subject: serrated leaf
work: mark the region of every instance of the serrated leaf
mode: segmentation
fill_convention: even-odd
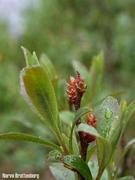
[[[54,149],[60,150],[60,147],[57,145],[51,142],[45,140],[39,137],[23,133],[3,133],[5,134],[0,134],[0,140],[9,140],[24,141],[31,142],[42,145],[46,147],[48,147]]]
[[[65,155],[63,161],[65,165],[70,166],[68,167],[72,169],[72,168],[77,171],[87,180],[92,180],[92,176],[90,170],[88,166],[85,162],[85,161],[82,160],[79,156],[71,155],[67,155],[66,157]]]
[[[63,164],[57,163],[53,163],[50,167],[50,169],[52,173],[56,179],[57,180],[75,180],[75,176],[74,172],[73,172],[70,170],[64,167]]]
[[[47,75],[43,69],[43,68],[39,66],[35,66],[35,67],[28,68],[24,68],[21,72],[20,78],[21,84],[21,93],[24,97],[27,102],[32,106],[34,110],[36,110],[45,124],[47,125],[50,130],[56,130],[59,124],[60,124],[58,114],[57,104],[55,95],[53,87]]]

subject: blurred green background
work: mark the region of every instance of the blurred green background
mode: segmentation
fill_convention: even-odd
[[[6,0],[0,0],[0,86],[0,132],[8,132],[14,131],[25,132],[42,136],[48,136],[48,133],[40,126],[36,125],[38,118],[31,111],[25,103],[19,92],[19,72],[25,65],[24,58],[20,46],[22,45],[31,51],[35,50],[39,57],[41,53],[45,53],[53,62],[59,75],[63,79],[67,79],[69,75],[73,73],[72,61],[76,60],[82,62],[86,67],[90,65],[93,56],[97,55],[102,50],[105,56],[105,74],[104,81],[108,90],[125,90],[125,95],[128,101],[135,99],[135,15],[135,0],[49,0],[32,0],[28,1]],[[44,178],[44,174],[46,166],[45,160],[46,152],[43,148],[31,144],[14,142],[0,142],[0,172],[4,171],[33,172],[40,172]],[[126,140],[135,136],[135,124],[134,119],[128,128],[126,134]],[[133,171],[133,168],[128,168],[128,172]],[[135,163],[134,156],[132,164]]]

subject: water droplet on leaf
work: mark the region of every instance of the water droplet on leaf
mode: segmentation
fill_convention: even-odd
[[[106,119],[110,119],[113,115],[113,112],[108,108],[107,108],[105,113],[105,117]]]

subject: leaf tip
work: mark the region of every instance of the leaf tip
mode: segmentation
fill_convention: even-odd
[[[33,53],[32,53],[24,47],[22,45],[21,48],[23,52],[25,59],[26,63],[26,67],[32,67],[34,65],[39,65],[39,62],[36,54],[34,50]]]

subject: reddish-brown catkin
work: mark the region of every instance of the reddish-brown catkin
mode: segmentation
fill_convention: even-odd
[[[95,141],[95,136],[92,135],[88,133],[84,132],[80,132],[81,140],[82,138],[84,142],[88,144],[89,143]],[[95,128],[96,128],[97,120],[95,115],[93,114],[95,113],[89,113],[89,114],[86,121],[88,125],[93,126]]]
[[[77,74],[75,78],[71,76],[70,76],[69,80],[67,84],[67,93],[69,104],[72,106],[73,105],[76,111],[77,110],[80,108],[81,99],[86,90],[86,85],[85,81],[81,78],[80,74],[77,71]]]

